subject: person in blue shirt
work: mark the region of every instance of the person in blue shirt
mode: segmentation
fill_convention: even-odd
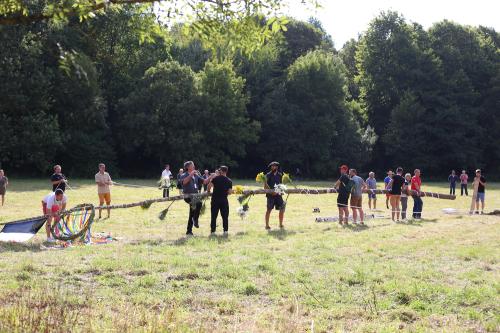
[[[385,189],[389,192],[386,193],[386,206],[388,210],[389,208],[389,202],[391,194],[390,193],[391,188],[390,187],[390,183],[393,177],[393,171],[391,170],[390,169],[387,173],[387,177],[385,177],[384,181],[385,185]]]
[[[369,176],[366,180],[366,183],[369,190],[375,190],[377,187],[377,182],[375,178],[375,173],[372,171],[373,172],[369,172]],[[373,208],[375,211],[376,207],[376,195],[374,192],[370,193],[369,191],[368,196],[369,201],[368,202],[370,211],[372,208],[372,200],[373,202]]]

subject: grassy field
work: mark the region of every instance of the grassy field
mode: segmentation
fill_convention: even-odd
[[[157,214],[166,204],[157,204],[146,210],[139,208],[112,211],[112,219],[96,221],[92,230],[109,232],[120,240],[107,245],[77,246],[63,250],[42,250],[40,246],[46,237],[42,231],[28,244],[0,244],[0,332],[129,332],[206,332],[329,332],[336,331],[381,332],[405,331],[414,332],[471,332],[500,331],[500,216],[445,216],[440,210],[448,207],[468,209],[471,199],[458,197],[455,201],[424,198],[424,220],[396,224],[387,219],[368,220],[366,228],[341,227],[334,223],[314,223],[315,216],[336,216],[335,195],[292,195],[289,199],[284,230],[278,230],[277,213],[272,213],[272,231],[264,230],[265,197],[261,196],[251,198],[249,217],[242,221],[236,214],[238,204],[235,196],[231,197],[230,236],[209,238],[209,211],[200,220],[200,229],[195,229],[196,238],[184,239],[188,207],[183,201],[175,203],[165,221],[158,220]],[[0,218],[2,222],[40,214],[40,200],[49,190],[48,181],[12,180],[5,206],[0,209]],[[112,190],[113,203],[126,203],[160,196],[160,191],[153,188],[128,188],[115,186]],[[68,191],[69,207],[80,203],[96,201],[96,190],[90,179],[72,182],[74,189]],[[500,208],[500,185],[488,184],[486,209]],[[424,189],[446,193],[446,184],[424,185]],[[154,181],[122,180],[126,183],[154,185]],[[327,183],[298,184],[319,187],[332,186]],[[313,207],[321,208],[321,214],[312,214]],[[379,196],[379,207],[383,208],[385,200]],[[239,182],[247,188],[256,184]]]

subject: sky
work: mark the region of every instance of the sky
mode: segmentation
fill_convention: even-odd
[[[462,24],[477,26],[481,25],[494,28],[497,32],[500,31],[500,0],[341,0],[320,0],[322,8],[309,10],[298,0],[290,0],[290,5],[287,14],[298,19],[306,20],[312,16],[318,18],[327,32],[331,35],[336,48],[341,48],[345,42],[366,30],[370,21],[377,16],[383,10],[391,10],[399,12],[410,22],[417,22],[427,29],[434,23],[445,19]]]

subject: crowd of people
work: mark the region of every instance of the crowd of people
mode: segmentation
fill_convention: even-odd
[[[222,165],[212,173],[207,170],[201,173],[197,170],[193,161],[186,161],[175,178],[179,194],[193,194],[205,192],[211,192],[211,221],[210,226],[211,234],[216,234],[218,214],[222,216],[223,235],[227,235],[229,227],[229,210],[228,195],[232,193],[232,180],[228,177],[229,167]],[[339,224],[348,225],[351,209],[353,223],[363,225],[365,214],[363,210],[363,193],[367,192],[369,210],[377,210],[377,180],[373,171],[369,172],[367,180],[359,176],[357,170],[342,164],[340,168],[340,176],[334,185],[338,192],[337,205],[339,212]],[[413,174],[403,172],[403,168],[398,167],[395,172],[388,170],[384,182],[386,201],[386,208],[391,210],[391,219],[396,222],[407,219],[408,199],[413,198],[412,218],[417,219],[422,218],[423,203],[421,195],[422,182],[420,169],[415,169]],[[50,233],[51,224],[58,221],[59,213],[66,208],[67,198],[65,193],[69,185],[60,165],[54,165],[54,172],[51,176],[52,191],[42,199],[42,209],[44,214],[48,216],[46,227],[47,238],[50,243],[54,241]],[[108,206],[106,219],[110,217],[111,193],[112,180],[104,164],[100,162],[95,178],[99,203],[98,219],[102,219],[102,207]],[[278,211],[279,228],[284,228],[284,219],[286,204],[281,193],[271,192],[266,195],[265,229],[270,230],[270,216],[273,209]],[[471,211],[476,214],[483,213],[485,204],[485,195],[486,179],[478,168],[473,183],[475,197]],[[195,198],[184,198],[189,207],[186,235],[193,236],[193,228],[199,228],[199,218],[203,203]],[[265,176],[264,189],[274,189],[276,185],[283,183],[283,175],[278,162],[273,162],[268,165],[269,171]],[[453,169],[448,178],[450,193],[454,195],[457,182],[461,183],[461,195],[468,195],[468,175],[464,169],[459,177]],[[169,197],[171,187],[175,187],[170,165],[167,164],[162,172],[160,182],[164,197]],[[9,183],[4,171],[0,169],[0,194],[3,207],[7,187]]]

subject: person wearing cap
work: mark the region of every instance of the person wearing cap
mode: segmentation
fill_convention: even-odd
[[[56,189],[55,192],[50,193],[42,199],[42,206],[43,214],[47,216],[46,228],[47,240],[49,242],[55,242],[55,239],[51,236],[51,232],[50,232],[52,221],[58,222],[60,218],[59,213],[66,209],[67,198],[62,189]]]
[[[223,232],[226,237],[228,233],[228,223],[229,209],[228,196],[232,191],[232,180],[227,177],[228,167],[226,166],[221,166],[218,173],[211,178],[211,175],[207,175],[207,179],[212,179],[208,185],[207,191],[209,192],[213,190],[211,200],[211,235],[215,234],[217,225],[216,224],[217,218],[220,211],[223,222]]]
[[[184,163],[184,168],[185,172],[180,176],[180,182],[182,183],[183,193],[186,194],[199,194],[199,187],[200,181],[203,185],[209,182],[213,179],[211,178],[201,181],[201,176],[199,172],[195,169],[195,165],[193,161],[188,161]],[[193,226],[199,228],[198,220],[202,206],[202,202],[198,201],[192,205],[192,199],[187,197],[184,201],[190,205],[186,236],[193,236],[192,230]]]
[[[338,191],[337,204],[339,211],[339,225],[347,225],[349,217],[349,208],[348,204],[350,193],[351,182],[348,175],[349,169],[347,165],[342,165],[340,168],[341,176],[337,181],[334,186]]]
[[[475,213],[479,215],[479,202],[481,202],[481,214],[485,213],[484,212],[485,200],[485,192],[486,180],[484,176],[482,176],[482,173],[480,169],[476,169],[476,175],[474,181],[475,184],[477,184],[477,192],[475,202]]]
[[[283,222],[285,209],[285,203],[281,195],[276,193],[266,193],[267,205],[267,210],[265,216],[265,226],[266,230],[271,229],[269,222],[270,215],[273,209],[279,210],[279,227],[284,228]],[[266,181],[264,184],[264,189],[274,189],[275,185],[281,184],[283,175],[279,170],[279,163],[275,161],[269,164],[270,171],[266,175]]]

